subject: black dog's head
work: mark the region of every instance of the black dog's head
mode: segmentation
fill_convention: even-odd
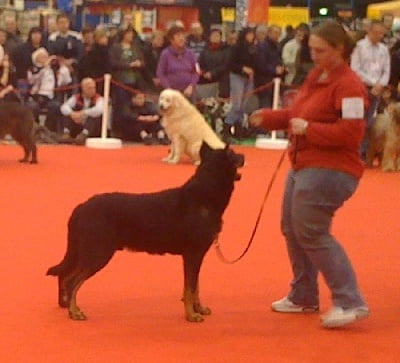
[[[203,141],[200,151],[201,164],[200,167],[206,167],[212,164],[214,169],[215,168],[226,174],[227,176],[232,175],[233,180],[237,181],[241,179],[240,173],[238,173],[237,169],[244,166],[245,159],[243,154],[237,153],[229,147],[228,143],[224,149],[213,149],[204,142]]]

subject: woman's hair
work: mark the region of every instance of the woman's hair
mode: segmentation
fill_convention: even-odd
[[[325,21],[319,25],[315,27],[311,30],[311,34],[316,36],[324,40],[331,46],[335,48],[339,46],[343,45],[343,56],[345,60],[349,59],[355,46],[355,43],[353,39],[339,23],[335,21]]]
[[[168,29],[167,34],[167,38],[168,40],[172,40],[172,39],[176,34],[181,33],[185,33],[185,29],[182,26],[174,24]]]

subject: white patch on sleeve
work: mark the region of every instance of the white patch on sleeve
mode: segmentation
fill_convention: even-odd
[[[345,119],[363,119],[364,117],[364,102],[363,98],[359,97],[352,97],[348,98],[343,98],[342,101],[342,118]]]

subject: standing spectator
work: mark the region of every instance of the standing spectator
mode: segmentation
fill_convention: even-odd
[[[81,82],[81,92],[72,96],[62,104],[60,111],[63,116],[62,120],[63,130],[61,141],[69,143],[72,142],[79,145],[84,145],[87,137],[99,137],[101,133],[101,128],[103,109],[103,97],[96,92],[96,82],[91,78],[84,78]]]
[[[27,77],[30,87],[30,97],[27,104],[32,108],[36,121],[39,122],[39,114],[42,109],[47,109],[50,116],[46,118],[45,126],[51,131],[59,133],[58,124],[57,120],[53,116],[61,105],[63,93],[59,91],[57,92],[56,88],[70,84],[72,80],[69,70],[56,56],[49,56],[48,51],[44,48],[40,48],[33,52],[32,57],[33,66],[27,71]]]
[[[91,24],[87,24],[82,28],[81,32],[82,38],[83,52],[83,56],[87,55],[92,48],[95,42],[94,36],[95,30],[95,29]]]
[[[190,28],[190,32],[187,36],[186,39],[186,43],[189,48],[192,49],[195,54],[197,59],[198,59],[201,53],[205,48],[207,44],[207,40],[204,34],[204,29],[201,23],[197,21],[191,24]]]
[[[234,136],[240,139],[243,135],[244,129],[243,125],[245,113],[246,102],[254,88],[254,73],[256,65],[255,56],[256,56],[255,33],[253,28],[248,27],[241,30],[239,35],[237,44],[232,47],[230,55],[229,70],[231,108],[226,118],[223,131],[223,139],[227,142],[232,142],[231,128],[234,126]]]
[[[32,56],[33,52],[40,48],[45,47],[45,41],[44,34],[40,27],[32,27],[29,31],[28,35],[27,40],[18,46],[13,53],[12,57],[12,61],[15,67],[16,72],[17,84],[17,88],[21,95],[25,98],[28,94],[29,85],[27,79],[27,73],[29,69],[33,66],[32,60]]]
[[[295,37],[295,30],[293,26],[291,25],[287,25],[285,29],[284,36],[280,41],[279,44],[280,49],[283,49],[284,45]]]
[[[14,64],[16,71],[16,75],[17,79],[26,79],[28,69],[33,65],[32,60],[32,53],[36,50],[40,48],[45,48],[45,41],[43,32],[40,27],[32,27],[29,31],[26,41],[19,45],[15,50],[11,58]]]
[[[121,83],[123,87],[117,86],[113,88],[113,131],[120,132],[121,120],[120,114],[124,104],[129,103],[130,99],[130,92],[123,88],[124,86],[134,89],[140,89],[144,86],[141,77],[141,71],[144,66],[144,57],[136,39],[137,33],[131,26],[120,30],[120,41],[112,45],[110,51],[110,62],[114,81]]]
[[[180,26],[174,25],[167,31],[167,37],[170,43],[170,45],[162,51],[157,68],[157,75],[163,88],[172,88],[180,91],[189,99],[194,100],[195,92],[195,88],[199,79],[198,66],[195,53],[185,45],[185,35],[184,28]]]
[[[50,55],[56,55],[63,58],[62,61],[70,70],[74,83],[77,81],[76,68],[83,56],[83,46],[81,34],[75,31],[70,30],[70,20],[66,14],[58,14],[56,21],[58,30],[49,35],[47,47],[49,51]]]
[[[260,88],[257,92],[259,107],[272,107],[273,97],[273,88],[272,83],[268,88],[266,85],[271,82],[276,77],[282,77],[285,72],[285,68],[283,65],[279,44],[279,39],[281,35],[281,28],[276,25],[271,25],[268,30],[267,37],[264,42],[257,44],[256,61],[255,75],[254,78],[256,88]]]
[[[331,233],[333,218],[338,210],[355,193],[364,169],[359,153],[359,147],[363,136],[365,122],[364,113],[368,100],[366,89],[356,74],[351,70],[348,63],[354,44],[340,24],[332,21],[325,21],[311,31],[310,42],[311,53],[316,66],[299,90],[298,94],[291,107],[279,110],[263,109],[251,114],[250,123],[270,130],[288,129],[290,137],[289,154],[291,165],[286,182],[282,205],[281,229],[285,239],[293,275],[288,295],[271,304],[272,311],[296,314],[319,312],[319,298],[318,273],[321,272],[331,292],[333,307],[321,317],[323,327],[328,328],[340,327],[368,317],[370,312],[359,288],[354,270],[344,248]]]
[[[11,59],[16,48],[23,43],[20,32],[17,25],[16,18],[12,16],[5,18],[5,23],[6,39],[5,46],[6,52],[10,55]]]
[[[158,93],[161,89],[161,85],[160,80],[157,76],[157,66],[162,52],[165,47],[166,43],[165,35],[163,31],[157,30],[153,32],[149,41],[143,44],[143,52],[144,60],[146,67],[144,67],[142,71],[143,77],[146,83],[146,89]]]
[[[228,47],[222,42],[222,32],[218,29],[211,29],[207,46],[201,53],[199,58],[200,76],[199,84],[204,84],[217,83],[217,96],[225,98],[229,97],[229,78],[228,67],[230,59],[230,55]]]
[[[132,95],[131,102],[130,102],[124,106],[122,114],[123,121],[122,133],[122,137],[126,140],[141,141],[148,145],[155,143],[166,144],[168,140],[167,139],[164,131],[160,123],[160,116],[156,107],[153,102],[147,101],[146,100],[145,94],[140,91]]]
[[[308,32],[308,27],[305,23],[296,27],[295,32],[295,37],[287,42],[283,47],[282,52],[282,60],[285,67],[286,72],[285,81],[286,84],[292,84],[296,71],[295,67],[297,55],[302,43],[304,38]]]
[[[268,33],[268,26],[265,24],[261,24],[256,27],[255,32],[256,39],[256,43],[260,43],[264,42],[267,37]]]
[[[307,31],[304,35],[301,41],[300,47],[297,53],[295,63],[295,74],[292,83],[296,85],[301,85],[304,81],[308,74],[314,67],[314,63],[312,59],[309,44],[309,32]]]
[[[390,56],[388,48],[382,42],[385,35],[386,29],[382,22],[376,20],[372,21],[366,36],[363,40],[358,41],[351,58],[351,68],[356,72],[367,87],[369,92],[370,106],[367,111],[367,124],[366,133],[361,148],[361,155],[365,161],[365,154],[368,148],[368,134],[375,120],[375,113],[378,108],[382,92],[389,82],[390,72]]]
[[[102,77],[107,73],[111,73],[111,68],[110,55],[108,43],[108,39],[107,35],[104,30],[100,29],[94,31],[94,43],[90,50],[83,57],[78,66],[78,77],[79,81],[87,77],[95,79]],[[98,92],[103,95],[103,86],[98,86]]]

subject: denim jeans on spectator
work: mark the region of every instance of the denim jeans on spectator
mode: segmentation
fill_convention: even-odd
[[[372,95],[370,91],[369,93],[369,99],[370,103],[369,107],[366,112],[366,120],[367,122],[365,135],[362,142],[360,152],[363,158],[365,159],[365,155],[368,149],[369,145],[368,139],[368,135],[374,123],[376,118],[375,115],[382,97]]]
[[[354,193],[358,185],[358,180],[349,174],[333,170],[316,168],[308,168],[297,171],[290,171],[287,180],[283,199],[281,229],[286,239],[288,252],[294,277],[291,284],[291,290],[288,296],[293,303],[303,305],[319,305],[319,294],[317,278],[318,271],[321,272],[331,292],[334,305],[345,309],[363,306],[365,302],[359,290],[355,274],[350,261],[344,249],[330,233],[333,217],[338,208]]]
[[[233,125],[237,123],[242,125],[244,117],[246,102],[254,88],[253,79],[248,78],[234,73],[230,73],[229,77],[230,81],[230,86],[231,108],[226,118],[225,122],[229,125]]]

